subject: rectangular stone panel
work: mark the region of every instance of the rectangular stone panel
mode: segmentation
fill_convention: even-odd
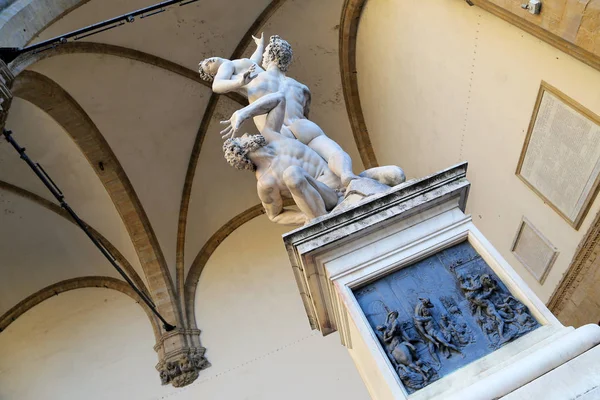
[[[542,285],[546,277],[558,254],[557,250],[525,217],[521,222],[511,250],[515,256],[531,273]]]
[[[354,295],[405,389],[410,394],[472,362],[477,360],[536,328],[541,326],[531,315],[527,307],[510,294],[507,288],[470,244],[465,241],[354,290]]]
[[[553,87],[543,82],[540,89],[517,170],[517,175],[536,193],[576,229],[580,226],[598,189],[600,170],[600,118]]]

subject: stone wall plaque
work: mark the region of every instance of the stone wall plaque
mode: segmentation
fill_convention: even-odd
[[[409,266],[378,279],[354,290],[354,295],[405,389],[410,394],[472,362],[477,360],[540,326],[524,304],[517,300],[471,245],[465,241]]]
[[[514,240],[511,250],[515,256],[530,272],[542,285],[558,255],[558,249],[551,244],[526,218],[523,218],[520,225]]]
[[[516,175],[577,230],[580,226],[598,190],[600,179],[600,117],[546,83],[542,82],[516,173]]]

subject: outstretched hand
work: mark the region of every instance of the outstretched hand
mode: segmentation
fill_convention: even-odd
[[[253,79],[257,77],[258,73],[256,73],[256,64],[254,64],[241,76],[240,80],[241,82],[241,86],[244,86],[250,83]]]
[[[254,41],[257,46],[261,46],[264,45],[264,34],[262,31],[261,34],[259,38],[258,38],[253,35],[252,36],[252,37]]]
[[[234,112],[229,120],[219,122],[224,125],[229,125],[225,129],[220,132],[221,136],[223,140],[235,137],[235,135],[245,120],[238,111]]]

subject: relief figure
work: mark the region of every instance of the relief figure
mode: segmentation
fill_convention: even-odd
[[[529,315],[525,306],[521,304],[521,306],[516,308],[516,312],[517,314],[515,318],[516,322],[519,326],[520,333],[528,332],[535,328],[538,323]]]
[[[538,324],[530,315],[525,305],[501,288],[490,274],[483,274],[479,276],[468,274],[458,277],[460,287],[471,307],[474,317],[493,347],[500,346],[517,337],[534,329]]]
[[[427,364],[418,359],[416,349],[410,342],[411,340],[402,329],[398,319],[398,311],[393,311],[388,314],[385,324],[376,328],[381,334],[381,338],[390,359],[400,378],[404,384],[414,390],[424,387],[429,381],[430,377],[427,373],[431,370]]]
[[[470,343],[472,339],[468,328],[466,323],[456,321],[447,314],[442,314],[440,322],[440,326],[445,335],[446,339],[455,343],[462,347]]]
[[[485,278],[490,276],[485,274],[479,278],[472,275],[468,275],[462,278],[460,282],[460,287],[474,310],[474,314],[478,322],[484,321],[484,316],[494,319],[498,335],[501,341],[505,341],[504,332],[505,323],[511,320],[507,314],[498,310],[494,304],[489,298],[495,293],[494,286],[489,283]]]
[[[449,341],[440,330],[436,329],[430,309],[434,307],[429,298],[419,298],[420,302],[416,305],[415,310],[414,321],[416,329],[423,338],[433,359],[440,365],[440,361],[436,351],[442,352],[446,358],[449,358],[451,354],[451,350],[462,355],[460,349]]]
[[[462,347],[463,347],[470,343],[474,343],[476,340],[471,329],[469,327],[465,320],[461,310],[458,306],[456,300],[451,296],[443,296],[439,299],[448,313],[442,313],[440,323],[441,329],[449,334],[454,340],[452,341]]]

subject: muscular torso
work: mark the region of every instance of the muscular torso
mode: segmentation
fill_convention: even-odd
[[[296,140],[282,137],[281,139],[274,141],[268,145],[274,155],[268,168],[256,170],[256,175],[259,185],[265,187],[277,188],[283,197],[291,197],[289,190],[283,180],[283,174],[286,169],[291,166],[297,166],[301,168],[312,177],[332,188],[341,188],[341,182],[337,176],[329,169],[326,162],[314,151],[307,146]]]
[[[308,87],[293,79],[288,77],[281,73],[276,71],[266,71],[260,74],[246,86],[247,90],[248,99],[250,103],[262,97],[267,94],[279,92],[284,93],[286,98],[286,109],[284,125],[290,125],[298,119],[305,119],[304,112],[307,99]]]
[[[223,75],[220,79],[237,82],[241,80],[244,73],[254,66],[254,72],[257,76],[247,84],[234,90],[248,99],[250,104],[267,95],[275,93],[284,93],[286,100],[285,113],[283,124],[279,133],[286,137],[299,140],[303,143],[312,146],[311,142],[316,138],[325,134],[321,128],[313,122],[307,119],[308,109],[310,105],[310,92],[307,86],[289,77],[277,70],[263,70],[260,66],[250,59],[231,60],[222,65],[233,66],[233,72],[229,75]],[[266,124],[266,115],[259,115],[252,117],[258,130],[262,132]],[[317,150],[321,156],[327,159],[328,157]]]
[[[428,318],[424,323],[423,325],[426,332],[430,334],[435,331],[431,318],[427,317]]]
[[[256,64],[256,72],[258,76],[239,90],[241,94],[246,96],[250,104],[268,94],[280,92],[285,94],[286,100],[286,109],[285,116],[281,133],[288,137],[293,137],[287,127],[291,125],[296,121],[300,119],[305,119],[305,108],[307,104],[309,91],[308,87],[291,78],[287,77],[282,73],[275,71],[264,71]],[[239,79],[239,75],[244,73],[253,63],[250,59],[232,61],[235,67],[235,73],[231,79]],[[265,125],[266,115],[254,116],[254,122],[260,132]]]

